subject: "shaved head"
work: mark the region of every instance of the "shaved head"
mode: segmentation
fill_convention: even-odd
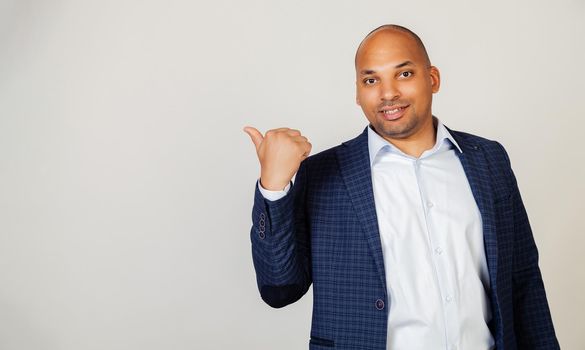
[[[405,34],[411,38],[416,44],[421,53],[424,57],[428,66],[430,66],[430,60],[428,54],[424,45],[422,41],[418,35],[407,28],[399,25],[391,24],[386,24],[376,28],[366,35],[358,47],[356,51],[354,62],[357,69],[357,62],[361,49],[365,42],[379,33],[386,32],[384,33],[390,32],[401,33]]]

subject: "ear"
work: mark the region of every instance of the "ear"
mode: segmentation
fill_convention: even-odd
[[[434,66],[430,66],[429,71],[430,79],[431,81],[432,93],[435,93],[439,91],[440,85],[440,73],[438,68]]]
[[[356,104],[359,106],[361,106],[358,95],[358,83],[356,80]]]

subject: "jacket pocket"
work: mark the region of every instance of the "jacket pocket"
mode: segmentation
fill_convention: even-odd
[[[310,345],[316,345],[324,347],[328,347],[333,348],[334,346],[334,341],[332,340],[322,338],[314,336],[311,336],[310,339]]]

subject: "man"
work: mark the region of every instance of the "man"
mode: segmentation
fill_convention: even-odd
[[[251,235],[253,258],[261,297],[272,307],[282,307],[301,298],[313,282],[314,299],[310,349],[350,349],[403,350],[456,349],[467,350],[558,349],[538,263],[538,255],[527,217],[506,152],[500,143],[446,128],[431,112],[432,95],[440,90],[440,71],[431,65],[424,46],[416,34],[401,26],[385,25],[368,34],[355,53],[357,100],[370,124],[361,135],[338,146],[310,157],[311,143],[297,130],[283,128],[271,130],[264,135],[252,127],[245,128],[255,145],[261,166],[261,176],[256,188]]]

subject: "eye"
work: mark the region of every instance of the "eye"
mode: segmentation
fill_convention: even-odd
[[[403,72],[402,72],[398,75],[402,78],[408,78],[412,76],[413,74],[413,72],[409,71],[405,71]]]
[[[364,84],[367,85],[371,85],[375,83],[376,83],[377,79],[373,78],[367,78],[363,80]]]

